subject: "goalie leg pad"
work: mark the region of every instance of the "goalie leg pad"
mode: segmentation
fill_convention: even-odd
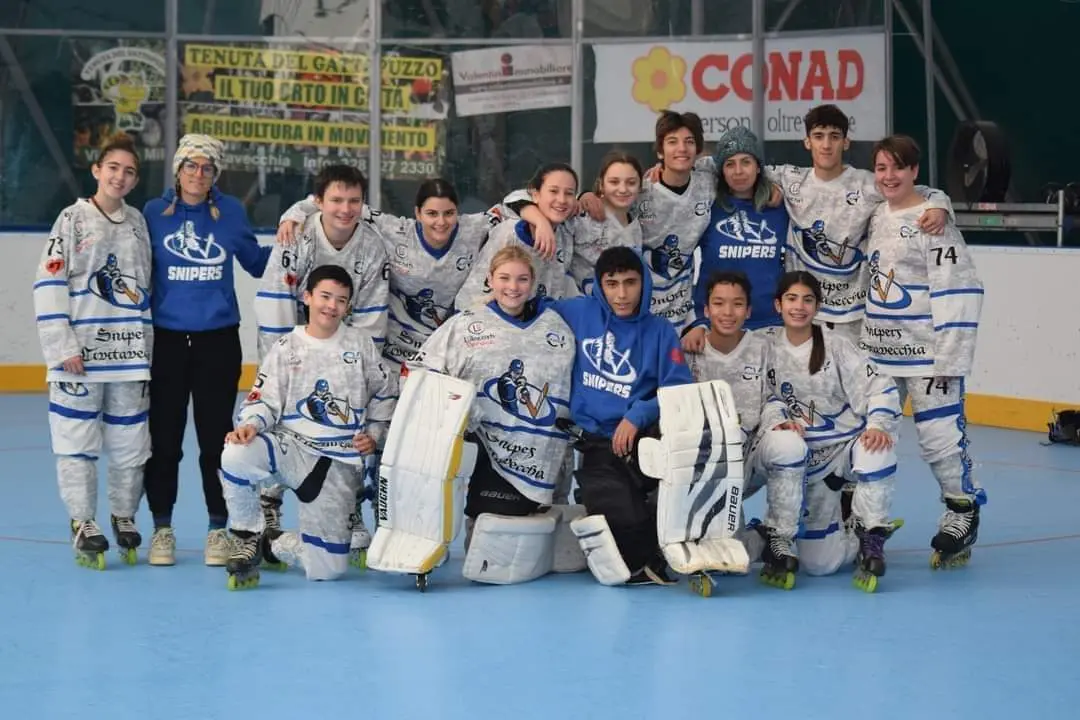
[[[598,582],[609,586],[625,584],[630,578],[631,574],[624,561],[604,515],[589,515],[571,522],[570,527],[576,537],[587,560],[587,565]]]
[[[675,571],[684,574],[705,570],[745,574],[750,562],[744,546],[739,540],[743,479],[743,437],[730,387],[721,380],[704,383],[663,388],[659,392],[661,439],[643,439],[638,449],[643,471],[660,479],[657,518],[658,538],[665,557]]]
[[[476,520],[463,566],[463,575],[470,580],[483,583],[505,585],[532,581],[550,572],[553,564],[554,535],[557,523],[555,517],[548,513],[528,516],[511,516],[482,513]]]
[[[463,512],[465,481],[472,473],[476,460],[476,446],[464,441],[464,432],[475,393],[472,383],[418,368],[410,372],[402,387],[381,459],[378,499],[378,526],[367,555],[369,568],[390,572],[420,574],[429,572],[440,563],[459,531]]]

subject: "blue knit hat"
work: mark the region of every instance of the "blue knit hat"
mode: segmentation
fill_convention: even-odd
[[[739,125],[730,128],[722,135],[717,144],[714,155],[714,159],[717,169],[721,168],[727,160],[736,155],[742,153],[748,154],[755,158],[760,167],[764,165],[763,156],[763,148],[761,143],[754,133],[744,126]]]

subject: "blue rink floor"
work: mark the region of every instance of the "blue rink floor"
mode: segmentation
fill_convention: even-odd
[[[1,396],[0,409],[0,717],[15,719],[391,718],[463,720],[477,718],[576,720],[650,718],[932,719],[1077,717],[1080,695],[1080,448],[1040,446],[1037,434],[974,427],[971,437],[977,472],[989,493],[980,540],[969,568],[936,574],[928,568],[928,545],[940,510],[935,483],[919,460],[911,421],[905,421],[895,511],[907,524],[888,544],[890,567],[876,596],[854,589],[847,571],[830,578],[801,577],[791,593],[762,586],[755,576],[725,578],[710,600],[692,595],[684,582],[674,587],[606,588],[586,574],[547,577],[520,587],[479,586],[462,579],[460,543],[448,565],[435,572],[427,594],[417,593],[410,577],[355,572],[336,583],[308,583],[301,572],[264,573],[261,587],[249,592],[227,592],[225,570],[202,566],[205,516],[191,427],[175,521],[181,555],[172,569],[145,565],[145,542],[138,567],[122,566],[112,550],[105,573],[76,567],[68,544],[65,513],[56,488],[44,396]],[[144,507],[138,518],[145,539],[152,528]],[[749,502],[749,515],[760,515],[763,497]],[[297,504],[290,494],[286,520],[293,524]],[[98,519],[108,525],[104,486]]]

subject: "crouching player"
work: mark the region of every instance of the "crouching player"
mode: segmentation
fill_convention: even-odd
[[[791,271],[782,277],[774,302],[784,321],[784,330],[775,337],[769,349],[766,371],[768,401],[762,412],[762,427],[801,433],[811,454],[807,462],[805,495],[768,497],[771,526],[767,526],[768,553],[780,566],[778,572],[789,566],[787,558],[793,555],[794,530],[805,507],[805,519],[798,535],[798,552],[803,569],[811,575],[833,574],[843,565],[857,561],[855,584],[870,593],[876,589],[878,577],[885,575],[884,543],[902,523],[888,520],[896,469],[895,439],[900,412],[899,394],[893,379],[880,373],[873,361],[842,334],[824,331],[813,322],[824,298],[818,279],[804,271]],[[853,529],[849,532],[842,520],[841,490],[848,481],[856,483],[852,500]]]
[[[572,379],[570,418],[581,432],[576,447],[582,452],[581,465],[575,473],[579,488],[578,496],[589,514],[570,523],[596,579],[606,585],[668,583],[665,560],[658,545],[655,500],[657,481],[643,474],[638,462],[638,441],[646,434],[656,435],[659,412],[658,389],[693,382],[672,324],[650,313],[647,298],[651,297],[651,280],[638,254],[630,248],[616,247],[605,250],[597,260],[591,296],[553,302],[554,306],[576,336],[576,351]]]
[[[356,470],[382,442],[396,402],[397,376],[385,370],[373,339],[359,329],[343,326],[354,290],[349,272],[337,266],[323,265],[310,272],[303,299],[310,319],[273,344],[260,366],[255,385],[240,409],[236,429],[226,436],[222,462],[222,480],[230,521],[233,550],[227,562],[230,590],[258,585],[260,553],[270,565],[302,565],[309,580],[331,580],[343,575],[348,565],[351,533],[349,515],[353,511],[360,477]],[[258,490],[277,483],[290,487],[299,498],[299,533],[266,530]]]
[[[769,501],[764,527],[773,529],[772,537],[793,538],[797,530],[798,518],[796,514],[779,512],[779,508],[798,507],[801,501],[803,480],[808,454],[806,445],[799,433],[790,429],[761,427],[760,422],[765,392],[766,361],[770,338],[766,331],[747,332],[743,326],[752,311],[750,282],[742,272],[721,271],[709,277],[706,288],[704,313],[711,325],[702,351],[688,355],[688,363],[697,382],[724,381],[731,389],[745,441],[743,448],[746,478],[742,499],[746,500],[765,485]],[[767,542],[762,542],[760,533],[751,529],[743,535],[750,563],[760,559],[766,564],[760,576],[765,583],[789,589],[793,587],[799,562],[789,543],[774,548]]]
[[[569,449],[569,437],[555,422],[568,416],[571,369],[574,361],[574,338],[563,319],[553,310],[531,299],[537,281],[531,256],[523,247],[510,245],[494,253],[486,280],[493,298],[487,304],[453,315],[423,343],[416,363],[431,370],[468,382],[474,398],[465,439],[475,444],[476,458],[465,500],[466,531],[463,575],[470,580],[493,584],[510,584],[531,581],[550,572],[573,572],[585,569],[585,559],[569,527],[570,520],[584,515],[584,507],[551,505]],[[416,482],[389,477],[387,499],[399,517],[419,508],[444,504],[438,483]],[[374,567],[421,574],[424,567],[388,564],[387,550],[394,534],[394,517],[385,533],[380,519]],[[408,423],[429,448],[432,436],[422,430],[433,417],[432,411],[415,414],[409,409]],[[411,541],[400,531],[398,543],[427,545],[439,539],[439,524],[420,530],[421,538]],[[460,517],[460,508],[444,508]],[[403,402],[397,416],[408,410]],[[414,445],[412,455],[422,455]]]

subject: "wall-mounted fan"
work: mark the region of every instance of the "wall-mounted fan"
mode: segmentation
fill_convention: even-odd
[[[1008,148],[1004,133],[996,124],[986,121],[965,121],[960,124],[953,138],[949,153],[947,172],[947,188],[951,197],[969,203],[989,202],[999,203],[1004,201],[1009,185],[1011,174],[1011,167]]]

